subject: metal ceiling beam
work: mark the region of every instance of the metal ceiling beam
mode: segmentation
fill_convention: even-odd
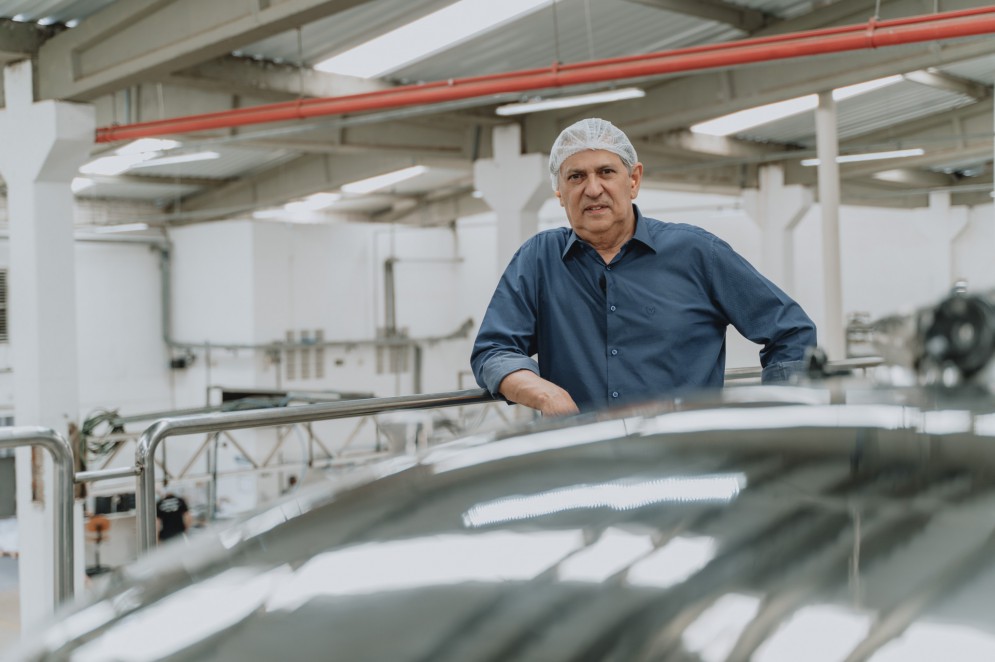
[[[888,47],[901,52],[900,46],[991,34],[995,29],[995,8],[987,6],[964,11],[912,17],[888,22],[844,26],[839,28],[727,43],[704,49],[645,54],[628,58],[596,60],[546,68],[408,85],[367,94],[279,103],[208,114],[197,114],[116,126],[98,128],[96,142],[104,142],[170,135],[250,125],[427,105],[553,88],[565,89],[583,85],[649,78],[699,70],[746,65],[779,60]]]
[[[335,190],[348,183],[414,165],[452,167],[452,160],[433,159],[399,158],[398,154],[354,154],[347,157],[308,154],[234,182],[215,190],[185,198],[181,203],[183,210],[207,215],[201,219],[224,217],[257,209],[284,204],[289,201],[315,193]]]
[[[816,8],[799,16],[766,26],[752,36],[766,36],[815,29],[830,26],[852,24],[865,22],[874,15],[875,3],[867,0],[838,0]],[[881,19],[921,14],[928,11],[920,1],[911,12],[906,6],[910,0],[881,0]],[[979,4],[968,0],[954,0],[944,3],[944,11],[950,11]]]
[[[904,74],[904,79],[926,86],[943,90],[950,91],[980,100],[986,99],[991,96],[991,87],[974,81],[965,79],[938,71],[924,70],[919,70]]]
[[[989,38],[962,43],[950,42],[904,46],[893,50],[855,51],[839,56],[811,57],[780,61],[769,66],[746,66],[679,76],[656,84],[646,85],[647,95],[644,99],[616,103],[604,107],[603,116],[624,127],[633,137],[686,127],[696,122],[747,108],[889,75],[904,73],[991,54],[995,49]],[[866,0],[840,0],[795,18],[771,25],[756,32],[750,37],[761,37],[863,23],[873,15],[874,3]],[[881,0],[881,17],[889,19],[921,15],[924,9],[920,0]],[[555,114],[556,131],[585,116],[586,111],[566,110]],[[943,7],[945,12],[977,8],[989,5],[975,0],[947,0]],[[775,66],[777,75],[770,75]]]
[[[87,101],[99,95],[140,81],[165,75],[229,53],[239,47],[292,28],[350,9],[370,0],[248,0],[241,2],[204,2],[200,0],[131,0],[114,3],[89,17],[77,26],[48,40],[38,49],[39,97]]]
[[[989,55],[995,52],[995,39],[980,39],[961,42],[933,43],[870,51],[852,52],[837,56],[826,56],[779,62],[768,66],[748,66],[675,78],[653,86],[645,86],[646,97],[638,100],[618,102],[599,109],[603,116],[626,130],[631,137],[646,136],[687,127],[695,123],[740,110],[882,77]],[[590,109],[566,111],[557,115],[558,126],[565,126],[587,115]]]
[[[635,3],[726,24],[747,33],[751,33],[771,23],[775,18],[761,11],[733,4],[719,0],[627,0]]]
[[[993,109],[991,103],[981,102],[948,111],[914,119],[840,142],[841,150],[848,153],[881,149],[895,149],[911,147],[921,147],[929,151],[933,145],[940,149],[966,148],[969,144],[980,142],[992,144]]]
[[[841,167],[841,177],[847,178],[866,177],[897,168],[902,170],[921,169],[928,169],[938,164],[958,162],[958,161],[969,162],[974,159],[982,160],[991,160],[993,152],[992,141],[988,140],[964,146],[950,146],[945,149],[931,149],[921,156],[908,157],[895,160],[870,161],[847,164]]]
[[[222,91],[278,101],[283,101],[303,97],[321,97],[351,95],[385,89],[390,86],[376,80],[319,72],[307,67],[301,67],[228,55],[166,76],[161,81],[190,87]]]
[[[84,176],[98,184],[115,184],[130,183],[144,185],[177,186],[194,186],[204,188],[218,188],[236,180],[232,178],[197,177],[185,176],[160,176],[129,174],[113,176],[89,175]]]
[[[7,19],[0,19],[0,65],[23,59],[36,53],[43,42],[57,33],[58,29],[51,27],[40,26],[34,23],[27,23],[17,22]]]
[[[371,220],[376,222],[395,223],[424,226],[448,225],[463,217],[475,214],[487,212],[491,210],[483,200],[472,196],[472,185],[440,197],[430,198],[415,198],[395,203],[391,209],[371,215]]]

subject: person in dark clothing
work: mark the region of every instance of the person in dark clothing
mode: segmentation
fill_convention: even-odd
[[[156,511],[159,524],[159,542],[184,534],[190,525],[191,515],[184,499],[168,491],[163,498],[158,501]]]

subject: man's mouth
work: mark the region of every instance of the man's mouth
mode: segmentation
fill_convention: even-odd
[[[585,208],[585,211],[593,212],[597,212],[608,209],[607,205],[592,205]]]

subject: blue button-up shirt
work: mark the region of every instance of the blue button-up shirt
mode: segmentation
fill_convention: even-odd
[[[730,323],[745,337],[763,346],[760,353],[764,382],[778,381],[802,365],[806,348],[816,345],[815,325],[799,306],[721,239],[693,225],[666,223],[643,217],[635,206],[636,224],[634,235],[607,266],[595,249],[566,227],[538,233],[522,245],[503,274],[485,315],[472,352],[471,363],[478,384],[497,396],[500,383],[509,373],[526,368],[565,389],[582,411],[640,402],[686,390],[722,386],[725,367],[725,332]]]

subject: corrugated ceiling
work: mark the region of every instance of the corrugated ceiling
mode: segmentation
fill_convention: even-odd
[[[561,0],[391,73],[388,78],[403,82],[440,80],[549,66],[552,62],[571,63],[744,38],[743,32],[726,24],[669,11],[631,0]],[[311,64],[450,4],[453,0],[375,0],[301,27],[240,48],[238,54],[270,60]],[[840,139],[851,140],[894,124],[952,110],[977,101],[966,94],[906,81],[893,86],[838,103]],[[283,155],[274,151],[220,146],[220,159],[137,170],[144,177],[230,179],[261,168]],[[82,19],[110,5],[115,0],[0,0],[0,16],[24,21],[69,22]],[[814,116],[811,112],[758,127],[737,137],[756,141],[814,147]],[[785,18],[796,17],[828,5],[824,0],[739,0],[731,3]],[[988,56],[944,67],[943,73],[990,86],[995,82],[995,56]],[[88,194],[160,199],[164,188],[151,181],[147,184],[100,184]],[[170,195],[187,192],[188,187],[172,188]],[[873,13],[874,3],[868,0],[867,15]]]
[[[954,109],[974,102],[971,97],[951,91],[934,88],[908,81],[904,81],[894,85],[837,102],[838,132],[840,140],[848,140],[894,124]],[[814,111],[804,113],[756,127],[737,135],[740,139],[789,144],[811,147],[815,146],[815,126]]]

